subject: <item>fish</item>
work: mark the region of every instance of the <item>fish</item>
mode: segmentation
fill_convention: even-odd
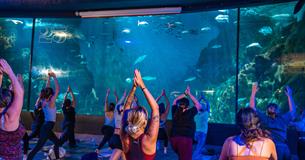
[[[48,29],[55,28],[66,29],[67,27],[66,25],[55,23],[48,23],[39,21],[35,23],[35,27],[51,27]],[[22,28],[27,29],[31,29],[33,27],[33,23],[29,22],[25,22],[24,25],[24,27]]]
[[[93,87],[91,93],[92,93],[96,101],[97,100],[98,101],[99,100],[99,96],[98,98],[96,92],[94,88]]]
[[[169,94],[172,95],[180,94],[182,92],[177,91],[173,91]]]
[[[76,57],[80,57],[78,58],[84,59],[85,58],[83,54],[79,54],[79,55],[74,56]]]
[[[132,82],[132,79],[131,78],[127,78],[126,77],[125,82],[130,83]]]
[[[138,19],[137,25],[140,26],[144,26],[150,24],[146,21],[139,21]]]
[[[148,81],[152,81],[158,79],[155,77],[149,76],[146,76],[142,77],[142,79]]]
[[[227,9],[223,9],[225,10],[218,10],[218,12],[226,14],[230,13],[229,12],[229,10]]]
[[[216,44],[214,45],[210,48],[217,49],[223,47],[221,46],[223,45]]]
[[[72,39],[74,37],[73,34],[69,33],[70,32],[60,31],[52,31],[53,36],[57,37],[62,38]]]
[[[85,61],[81,61],[80,64],[85,65],[89,63]]]
[[[189,30],[185,30],[181,31],[182,34],[186,34],[189,33]]]
[[[291,14],[275,14],[277,15],[273,15],[272,18],[272,19],[277,20],[285,20],[291,18]]]
[[[238,98],[238,102],[241,102],[247,100],[247,98]]]
[[[215,91],[213,90],[202,90],[204,91],[200,91],[205,93],[208,94],[214,94]]]
[[[123,41],[128,44],[130,44],[132,42],[128,40]]]
[[[184,80],[186,82],[190,82],[196,80],[196,77],[191,77]]]
[[[204,31],[208,31],[212,29],[209,27],[203,27],[199,30]]]
[[[178,25],[182,25],[183,23],[179,21],[175,21],[177,22],[174,22],[174,24]]]
[[[15,19],[7,19],[4,21],[8,21],[13,23],[17,25],[18,24],[23,24],[23,21]]]
[[[139,57],[135,60],[134,65],[135,65],[143,61],[147,56],[148,55],[143,55]]]
[[[221,14],[217,16],[216,15],[215,19],[217,22],[222,23],[229,23],[229,15],[223,15]]]
[[[253,43],[252,43],[245,47],[248,48],[254,47],[261,48],[262,48],[262,46],[257,42]]]
[[[127,34],[131,32],[130,29],[126,29],[128,28],[124,29],[123,28],[122,33],[126,33]]]
[[[271,34],[272,34],[273,31],[271,27],[269,26],[262,26],[264,27],[260,28],[258,32],[264,35],[265,36]]]

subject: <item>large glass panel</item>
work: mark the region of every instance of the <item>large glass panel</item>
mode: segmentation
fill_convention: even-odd
[[[32,24],[32,19],[26,18],[0,18],[0,58],[6,59],[11,66],[15,73],[22,74],[24,81],[25,92],[23,109],[27,108],[28,101],[29,75],[30,50],[31,44],[31,40],[32,28],[28,26]],[[5,87],[9,87],[9,83],[8,78],[4,78],[3,85]]]
[[[304,107],[305,87],[304,85],[305,79],[304,73],[305,69],[305,50],[304,43],[305,34],[304,29],[305,25],[305,21],[303,17],[304,13],[302,11],[296,15],[292,15],[296,2],[287,3],[254,7],[241,9],[240,30],[240,36],[239,77],[239,106],[243,107],[247,105],[251,92],[251,86],[252,82],[258,82],[260,88],[256,98],[257,108],[264,109],[268,103],[273,102],[278,104],[283,112],[288,110],[288,103],[287,96],[285,95],[284,86],[289,85],[293,90],[293,95],[297,104]]]
[[[77,110],[78,114],[102,114],[106,87],[111,89],[110,101],[114,102],[113,90],[116,90],[120,97],[125,89],[129,90],[132,84],[133,69],[138,68],[141,72],[147,87],[156,98],[164,87],[172,103],[176,96],[183,93],[187,85],[191,86],[191,90],[198,98],[203,92],[211,104],[211,114],[210,122],[225,123],[234,123],[235,97],[236,27],[236,10],[222,10],[218,11],[194,13],[190,14],[129,17],[82,19],[38,19],[36,26],[35,43],[35,48],[33,62],[32,104],[33,104],[45,82],[46,70],[52,68],[59,73],[59,80],[61,87],[61,93],[57,101],[59,107],[68,84],[75,91],[78,102]],[[141,105],[148,106],[143,95],[140,91],[136,93]]]

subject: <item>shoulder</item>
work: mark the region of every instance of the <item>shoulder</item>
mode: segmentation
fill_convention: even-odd
[[[225,141],[225,144],[234,142],[234,139],[237,137],[235,136],[230,136],[232,137],[228,137]]]
[[[269,138],[262,138],[263,141],[268,144],[274,144],[273,140]]]

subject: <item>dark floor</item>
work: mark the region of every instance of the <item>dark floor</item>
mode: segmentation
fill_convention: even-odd
[[[83,155],[87,153],[94,152],[96,148],[102,137],[102,136],[91,135],[87,135],[81,134],[83,135],[76,135],[76,137],[78,141],[77,148],[69,148],[67,144],[62,147],[66,150],[65,158],[63,159],[68,160],[80,160],[82,156]],[[173,151],[169,146],[167,154],[164,154],[162,149],[157,152],[156,160],[174,160],[178,159],[176,155]],[[218,159],[218,157],[217,152],[218,154],[221,148],[220,146],[208,146],[211,155],[204,155],[199,159],[202,160],[214,160]],[[45,144],[45,147],[36,155],[34,159],[37,160],[47,160],[47,153],[53,144],[49,141]],[[111,150],[105,145],[103,149],[101,151],[100,160],[108,160],[110,156],[111,152]],[[34,147],[38,139],[34,139],[30,141],[30,148]]]

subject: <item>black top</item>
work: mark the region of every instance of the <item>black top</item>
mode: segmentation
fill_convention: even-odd
[[[69,123],[73,123],[74,125],[75,121],[75,113],[76,115],[74,107],[62,107],[62,109],[64,116],[64,122],[63,122],[64,124]]]
[[[192,138],[194,137],[195,129],[196,128],[194,118],[195,116],[198,112],[196,107],[189,108],[185,111],[183,113],[183,108],[176,106],[178,105],[173,105],[172,108],[172,120],[173,118],[172,127],[172,131],[171,136],[182,136]]]

